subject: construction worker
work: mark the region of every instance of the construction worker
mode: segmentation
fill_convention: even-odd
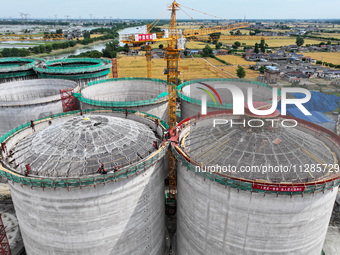
[[[35,131],[35,126],[34,121],[31,120],[30,123],[31,121],[31,125],[30,125],[33,130]]]
[[[29,174],[31,170],[31,168],[30,164],[27,164],[25,165],[26,169],[25,176],[27,177]]]
[[[153,141],[153,146],[157,151],[158,149],[158,145],[157,141]]]
[[[7,147],[5,143],[3,141],[1,144],[1,150],[5,153],[7,153]]]
[[[164,137],[167,141],[169,138],[169,132],[170,131],[166,130],[164,132]]]

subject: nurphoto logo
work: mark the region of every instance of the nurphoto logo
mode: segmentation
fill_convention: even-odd
[[[303,114],[307,115],[313,115],[301,104],[308,102],[311,98],[311,93],[307,89],[301,88],[282,88],[281,93],[281,115],[286,115],[287,104],[294,104]],[[223,85],[216,85],[214,88],[204,83],[199,83],[205,86],[212,90],[219,100],[221,105],[222,105],[221,99],[215,88],[226,89],[227,89],[231,92],[233,100],[233,115],[244,115],[245,96],[241,89],[234,85],[228,85],[227,87]],[[278,88],[273,87],[272,92],[272,104],[270,109],[264,109],[260,110],[255,108],[253,104],[253,88],[249,86],[248,91],[247,101],[249,110],[252,114],[260,116],[265,116],[274,113],[277,108],[278,104]],[[198,88],[202,90],[207,93],[202,95],[201,106],[201,111],[202,115],[207,115],[207,94],[210,95],[217,106],[216,101],[211,92],[202,88]],[[288,99],[287,96],[288,93],[301,93],[305,95],[305,98],[300,98]]]

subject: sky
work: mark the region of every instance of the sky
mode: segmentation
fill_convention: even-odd
[[[0,18],[20,18],[19,13],[28,13],[34,18],[54,18],[56,14],[58,19],[65,19],[65,15],[69,15],[73,18],[89,18],[91,13],[96,18],[109,18],[110,16],[114,19],[118,18],[123,19],[155,19],[164,12],[172,0],[0,0]],[[225,19],[243,19],[245,15],[247,19],[340,19],[340,0],[240,0],[177,0],[179,4]],[[211,19],[212,17],[184,8],[187,13],[195,19]],[[178,16],[180,18],[190,18],[183,13]],[[164,17],[169,19],[169,13]]]

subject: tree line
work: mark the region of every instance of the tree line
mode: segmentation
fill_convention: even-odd
[[[60,42],[51,43],[51,44],[42,45],[31,47],[27,49],[21,48],[23,49],[15,48],[4,48],[0,53],[0,57],[24,57],[37,54],[49,53],[53,50],[65,49],[76,46],[76,44],[80,44],[87,45],[94,42],[98,41],[102,41],[110,39],[113,39],[118,37],[117,29],[113,29],[115,30],[110,30],[110,33],[105,34],[105,35],[93,38],[90,37],[92,33],[88,32],[84,32],[84,39],[82,40],[76,39],[78,40],[71,40]]]

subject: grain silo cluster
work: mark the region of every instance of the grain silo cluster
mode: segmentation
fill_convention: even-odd
[[[1,84],[0,106],[1,156],[0,176],[8,181],[26,253],[30,255],[57,254],[156,254],[202,254],[284,254],[317,255],[321,253],[339,184],[339,174],[331,166],[337,166],[340,153],[340,138],[331,132],[300,119],[298,127],[286,128],[277,124],[285,119],[276,112],[266,118],[279,120],[272,127],[267,123],[259,128],[226,125],[232,120],[238,123],[254,118],[258,121],[264,120],[250,115],[246,106],[246,116],[235,116],[230,113],[234,103],[230,88],[235,86],[246,95],[249,87],[253,88],[253,102],[262,109],[273,101],[273,88],[263,83],[229,79],[204,79],[185,82],[178,89],[182,121],[173,129],[169,129],[169,88],[165,80],[141,78],[125,78],[107,79],[111,61],[96,59],[66,59],[52,61],[32,60],[29,73],[25,81],[14,81]],[[177,160],[177,180],[175,220],[176,232],[170,235],[168,216],[169,148]],[[254,166],[303,166],[326,163],[328,173],[295,170],[286,172],[250,171]],[[202,95],[206,91],[211,92],[207,98],[208,115],[201,115]],[[4,220],[8,226],[14,222],[6,216]],[[221,124],[213,128],[214,119],[219,119]],[[242,167],[248,171],[236,171]],[[280,99],[280,91],[276,96]]]

